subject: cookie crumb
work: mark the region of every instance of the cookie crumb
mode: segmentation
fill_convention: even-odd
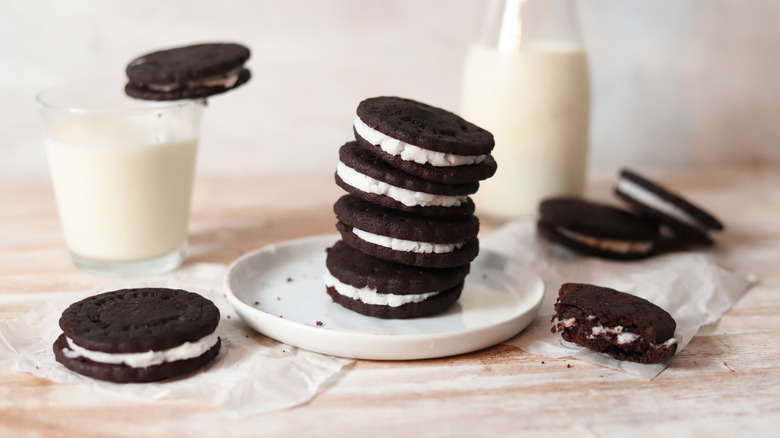
[[[286,281],[288,282],[288,283],[293,281],[293,278],[291,277],[287,277]]]
[[[232,317],[229,315],[227,315],[226,318],[229,319]]]
[[[260,304],[259,301],[255,301],[254,304],[256,306]]]
[[[541,364],[545,364],[545,361],[541,361]]]
[[[571,368],[572,367],[571,364],[567,364],[567,368]]]
[[[316,325],[319,326],[323,326],[323,322],[321,321],[316,321]]]

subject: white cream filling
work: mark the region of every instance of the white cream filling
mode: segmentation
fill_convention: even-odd
[[[355,117],[354,127],[358,135],[372,144],[378,146],[385,152],[394,156],[399,156],[405,161],[411,161],[420,164],[429,164],[436,167],[448,167],[475,164],[485,161],[486,155],[481,155],[473,156],[449,154],[426,149],[399,140],[378,131],[365,124],[359,117]]]
[[[571,317],[564,320],[561,320],[556,316],[553,321],[553,325],[556,331],[561,331],[565,328],[571,327],[576,325],[576,317]]]
[[[437,254],[450,253],[463,247],[464,243],[450,244],[438,244],[426,242],[421,242],[401,239],[379,235],[372,233],[353,227],[352,231],[356,236],[365,241],[370,243],[392,249],[397,251],[421,253],[435,253]]]
[[[590,339],[594,339],[598,337],[616,337],[617,345],[628,345],[633,343],[641,338],[638,334],[625,330],[623,326],[605,327],[601,325],[591,327]],[[571,317],[564,320],[559,320],[556,316],[553,321],[553,325],[556,331],[561,331],[565,328],[573,327],[577,325],[575,317]],[[650,347],[654,349],[665,349],[679,341],[673,337],[660,344],[650,343]],[[596,319],[595,315],[591,315],[586,318],[590,321]]]
[[[702,231],[707,231],[707,227],[703,225],[696,219],[684,210],[670,202],[662,198],[655,193],[636,183],[626,178],[621,178],[617,186],[618,191],[644,205],[674,218],[683,223]]]
[[[125,364],[134,368],[143,368],[181,360],[191,359],[200,356],[213,347],[218,342],[219,337],[215,332],[193,342],[186,342],[178,346],[165,350],[134,353],[109,353],[89,350],[75,344],[70,338],[66,338],[69,347],[63,350],[63,354],[69,358],[84,357],[95,362],[109,364]]]
[[[467,198],[467,196],[457,196],[439,195],[413,191],[394,186],[361,173],[351,168],[342,162],[339,162],[337,169],[337,175],[347,184],[364,192],[387,196],[407,206],[425,206],[454,207],[460,206]]]
[[[226,88],[229,88],[235,85],[239,78],[239,73],[243,67],[239,67],[228,72],[189,81],[186,82],[184,88],[190,89],[202,87],[207,87],[222,86]],[[175,83],[157,84],[145,84],[146,88],[156,91],[167,92],[176,90],[182,88],[182,84],[174,82]]]
[[[363,302],[370,305],[385,305],[391,307],[398,307],[410,303],[419,303],[439,293],[440,292],[433,292],[421,294],[395,295],[396,294],[383,294],[377,293],[376,289],[367,287],[357,288],[343,283],[337,279],[328,272],[326,272],[323,277],[325,283],[327,287],[333,287],[340,295]]]
[[[625,331],[622,326],[610,327],[604,327],[600,325],[592,327],[592,333],[589,337],[592,339],[597,337],[610,335],[613,336],[617,335],[617,343],[620,345],[630,344],[639,339],[639,335],[634,333]]]
[[[617,342],[620,345],[624,345],[631,344],[640,339],[639,335],[635,333],[627,331],[622,326],[606,327],[600,325],[592,327],[592,333],[589,337],[594,340],[597,337],[601,337],[616,336]],[[649,346],[654,349],[664,349],[678,342],[674,337],[673,337],[660,344],[649,343]]]
[[[595,248],[624,254],[631,253],[646,253],[652,250],[654,246],[653,241],[626,241],[600,238],[578,233],[562,227],[557,227],[556,231],[565,236],[576,241]]]

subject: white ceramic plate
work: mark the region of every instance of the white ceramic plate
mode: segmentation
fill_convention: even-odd
[[[466,353],[489,347],[508,339],[521,331],[533,320],[544,295],[544,284],[536,273],[512,259],[484,249],[473,262],[459,301],[444,313],[430,317],[396,320],[388,320],[364,316],[335,304],[326,293],[322,276],[325,271],[326,249],[339,239],[338,234],[297,239],[267,246],[246,254],[234,262],[227,271],[224,282],[228,300],[245,323],[262,334],[291,345],[321,353],[352,358],[384,360],[407,360],[440,357]]]

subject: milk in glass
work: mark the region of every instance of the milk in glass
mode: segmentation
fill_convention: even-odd
[[[142,115],[130,118],[98,117],[71,120],[60,125],[45,141],[52,179],[64,235],[68,247],[74,254],[91,260],[120,261],[142,260],[167,254],[175,250],[186,241],[191,191],[198,139],[188,134],[185,126],[176,126],[175,122],[162,122],[157,132],[142,127],[153,122],[154,115]]]

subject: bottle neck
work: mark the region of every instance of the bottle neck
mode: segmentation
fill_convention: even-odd
[[[583,46],[578,24],[576,5],[572,0],[494,0],[488,3],[478,42],[494,48],[503,53],[512,53],[520,50],[525,46],[550,45],[550,44],[581,48]]]

